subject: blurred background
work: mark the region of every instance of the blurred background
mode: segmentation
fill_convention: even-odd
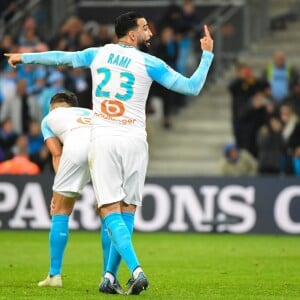
[[[300,0],[214,0],[142,1],[26,0],[1,0],[0,5],[0,172],[1,214],[0,227],[9,228],[48,228],[50,223],[48,212],[53,174],[50,155],[44,144],[39,124],[49,109],[49,100],[54,93],[68,90],[78,94],[80,106],[91,108],[91,80],[89,70],[33,65],[19,65],[16,70],[9,67],[3,52],[36,52],[50,50],[75,51],[116,42],[113,23],[116,16],[133,9],[144,14],[154,35],[150,53],[164,59],[172,68],[189,77],[198,66],[201,55],[199,40],[203,34],[203,24],[208,25],[214,40],[214,61],[203,89],[198,97],[186,97],[167,90],[153,83],[147,103],[147,124],[150,158],[144,196],[147,200],[142,210],[137,213],[136,228],[141,231],[188,231],[269,232],[300,233],[300,200],[300,190],[297,179],[300,174],[300,59]],[[92,188],[88,185],[77,207],[72,228],[97,229],[100,225],[97,218],[89,218],[94,200]],[[12,174],[39,175],[35,177],[19,176],[5,176]]]
[[[81,107],[91,107],[91,83],[89,70],[23,65],[14,70],[8,67],[3,52],[26,52],[52,50],[75,51],[116,41],[113,29],[115,17],[125,11],[136,10],[145,15],[155,36],[149,53],[162,57],[171,67],[189,77],[198,65],[201,54],[199,41],[204,23],[208,25],[213,35],[215,46],[215,59],[207,81],[199,97],[189,98],[169,91],[155,84],[152,86],[147,105],[148,125],[148,137],[150,148],[149,176],[198,175],[300,175],[300,139],[298,119],[300,114],[299,40],[300,36],[300,1],[294,0],[239,0],[127,1],[29,0],[1,0],[0,8],[0,162],[12,159],[20,149],[18,137],[23,136],[21,143],[27,144],[29,159],[39,166],[39,172],[52,170],[48,152],[44,147],[39,125],[49,108],[49,99],[56,91],[71,90],[78,94]]]

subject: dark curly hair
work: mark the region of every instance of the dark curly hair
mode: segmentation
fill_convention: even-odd
[[[115,32],[117,37],[120,38],[125,36],[129,31],[134,29],[137,28],[138,24],[137,25],[137,20],[145,17],[141,14],[133,11],[132,12],[128,12],[123,14],[119,16],[115,19]]]

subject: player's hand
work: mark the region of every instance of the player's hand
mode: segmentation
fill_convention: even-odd
[[[202,50],[204,50],[212,52],[213,50],[213,39],[212,39],[209,31],[207,25],[204,25],[204,35],[200,40]]]
[[[12,68],[16,68],[16,65],[22,63],[21,55],[23,54],[20,53],[5,53],[4,56],[8,57],[8,63]]]

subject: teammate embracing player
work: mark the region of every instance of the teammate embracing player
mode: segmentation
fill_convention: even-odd
[[[122,257],[132,274],[128,284],[127,294],[137,294],[148,288],[149,283],[137,257],[131,239],[136,208],[142,204],[142,191],[144,184],[148,159],[148,147],[145,128],[145,105],[150,87],[154,80],[170,90],[187,95],[198,95],[204,85],[213,57],[213,41],[206,25],[204,29],[205,35],[200,41],[203,52],[199,65],[191,77],[187,78],[176,72],[161,60],[139,50],[144,45],[149,46],[152,35],[147,22],[141,14],[134,12],[128,12],[117,17],[115,23],[115,32],[118,38],[118,44],[110,44],[97,48],[89,48],[83,51],[73,52],[53,51],[41,53],[17,54],[7,54],[9,63],[12,67],[19,63],[28,63],[52,65],[66,65],[74,67],[86,67],[91,69],[93,84],[93,112],[89,154],[89,162],[91,175],[101,217],[109,232],[112,244],[105,275],[99,287],[100,291],[109,293],[117,291],[116,269]]]

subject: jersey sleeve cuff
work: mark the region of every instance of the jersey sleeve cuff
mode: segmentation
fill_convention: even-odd
[[[205,50],[204,49],[202,56],[204,57],[202,58],[207,58],[212,60],[214,56],[213,52]]]

